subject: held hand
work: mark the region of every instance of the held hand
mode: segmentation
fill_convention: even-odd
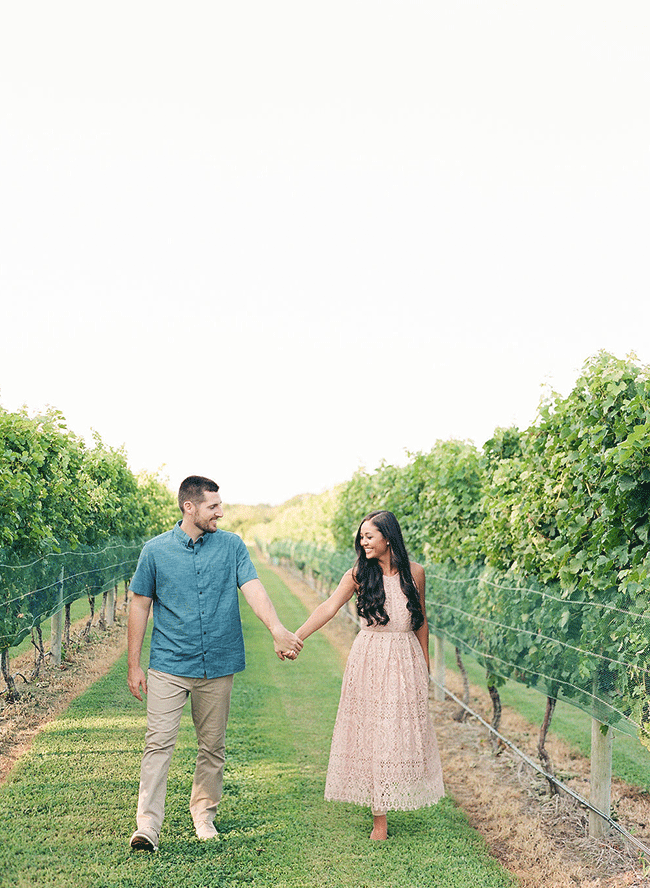
[[[146,677],[140,666],[136,667],[130,667],[128,672],[127,683],[130,691],[138,700],[142,701],[143,699],[140,692],[141,687],[145,694],[147,693],[147,684]]]
[[[298,652],[294,650],[289,649],[282,652],[282,659],[287,659],[293,661],[298,658]],[[297,636],[300,640],[304,647],[304,640]]]
[[[274,648],[277,655],[281,660],[288,659],[295,659],[303,646],[303,642],[296,634],[289,631],[284,626],[280,626],[277,631],[273,632]],[[293,654],[293,656],[288,655]]]

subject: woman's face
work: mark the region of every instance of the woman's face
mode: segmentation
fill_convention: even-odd
[[[360,532],[360,543],[365,552],[367,559],[379,559],[388,552],[389,548],[388,542],[374,524],[370,520],[363,522]]]

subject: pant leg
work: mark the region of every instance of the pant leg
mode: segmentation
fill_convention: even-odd
[[[225,756],[225,739],[234,675],[228,675],[220,678],[195,680],[191,692],[192,715],[197,736],[198,751],[190,804],[190,810],[195,824],[204,821],[213,822],[222,793]]]
[[[159,836],[164,816],[164,812],[168,773],[179,729],[182,711],[189,692],[188,680],[154,670],[148,671],[147,716],[147,730],[145,738],[145,748],[142,759],[137,816],[138,829],[145,829],[154,832]]]

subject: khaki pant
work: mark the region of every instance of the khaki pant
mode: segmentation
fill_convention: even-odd
[[[213,822],[222,793],[223,770],[225,759],[225,736],[234,675],[211,679],[176,676],[150,669],[148,673],[147,728],[141,771],[137,816],[137,827],[159,835],[163,821],[168,772],[179,729],[183,706],[190,694],[192,716],[198,740],[198,752],[190,801],[190,811],[195,824],[204,821]]]

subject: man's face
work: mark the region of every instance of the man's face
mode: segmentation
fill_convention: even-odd
[[[203,499],[198,503],[191,503],[192,508],[190,512],[191,519],[195,527],[205,533],[214,533],[217,529],[217,520],[223,516],[222,501],[219,493],[206,491],[203,495]]]

